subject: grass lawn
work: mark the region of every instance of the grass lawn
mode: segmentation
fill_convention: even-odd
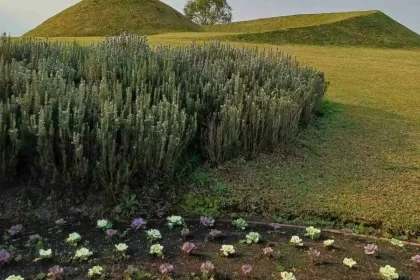
[[[384,229],[420,231],[420,86],[420,53],[415,51],[284,46],[285,51],[298,57],[301,62],[323,70],[331,84],[326,97],[329,110],[325,117],[313,123],[302,135],[293,150],[296,156],[287,162],[274,155],[263,156],[258,159],[242,164],[233,164],[215,171],[216,176],[228,185],[234,199],[231,203],[241,205],[243,209],[272,214],[278,212],[300,214],[312,214],[362,222],[378,226]]]
[[[326,115],[316,121],[304,131],[292,148],[293,152],[285,157],[277,154],[266,155],[244,163],[232,163],[212,171],[214,176],[228,187],[228,191],[232,194],[224,203],[240,210],[272,217],[283,213],[299,215],[320,215],[347,221],[358,221],[398,233],[411,234],[420,231],[420,71],[420,50],[397,50],[283,45],[278,48],[296,57],[303,64],[312,66],[324,71],[331,84],[326,97]],[[211,35],[204,33],[184,33],[150,36],[149,40],[153,45],[166,44],[177,45],[188,44],[194,39],[198,44]],[[239,47],[252,47],[256,44],[232,43]],[[81,38],[86,43],[93,38]],[[258,45],[262,47],[278,47],[270,45]]]

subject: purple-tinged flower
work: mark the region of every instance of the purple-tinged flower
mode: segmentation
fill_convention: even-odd
[[[201,216],[200,218],[200,222],[203,226],[208,227],[213,227],[215,222],[214,218],[205,216]]]
[[[268,224],[272,227],[273,227],[274,230],[277,230],[281,228],[281,224],[277,223],[272,223]]]
[[[368,245],[364,246],[365,254],[369,255],[373,255],[377,252],[378,248],[378,246],[374,244],[366,244]]]
[[[58,265],[51,267],[48,271],[48,272],[47,276],[53,279],[59,279],[64,270],[59,266]]]
[[[273,247],[267,247],[263,249],[263,253],[266,255],[271,256],[273,255],[274,251],[272,248]]]
[[[12,226],[7,232],[12,236],[16,236],[17,235],[22,231],[23,227],[23,226],[19,224],[19,225]]]
[[[187,228],[183,228],[181,231],[181,236],[183,237],[187,237],[190,233],[189,229]]]
[[[172,273],[173,269],[174,269],[173,265],[167,263],[160,265],[160,271],[163,275],[167,275],[171,273]]]
[[[183,251],[188,254],[190,254],[195,247],[196,247],[194,243],[193,243],[188,242],[184,243],[182,247],[182,251]]]
[[[215,238],[221,234],[222,232],[218,230],[214,229],[213,229],[211,230],[210,231],[209,236],[213,238]]]
[[[131,226],[133,229],[137,230],[146,225],[146,221],[144,219],[140,218],[137,218],[132,221]]]
[[[118,232],[117,230],[113,229],[109,229],[105,231],[106,235],[111,238],[112,237],[114,237]]]
[[[242,272],[243,272],[245,276],[247,276],[251,273],[252,269],[252,266],[250,265],[243,265],[242,268]]]
[[[0,250],[0,265],[8,262],[11,260],[11,254],[5,250],[1,249],[3,250]]]
[[[207,274],[209,274],[213,272],[215,268],[215,267],[212,262],[208,261],[204,263],[202,263],[201,268],[201,272]]]
[[[420,255],[415,255],[417,256],[413,256],[411,259],[412,261],[420,265]]]
[[[311,248],[310,248],[308,252],[308,254],[310,257],[311,258],[315,258],[319,257],[321,253],[319,252],[321,251]]]
[[[39,234],[32,234],[34,235],[30,235],[29,238],[29,242],[34,243],[42,238],[41,237]]]

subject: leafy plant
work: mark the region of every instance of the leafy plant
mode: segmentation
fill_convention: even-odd
[[[131,216],[135,215],[138,211],[140,207],[140,203],[137,198],[137,195],[133,194],[128,194],[130,195],[125,195],[120,198],[119,203],[115,208],[115,212],[121,215],[126,216]]]
[[[232,223],[237,229],[244,230],[248,227],[248,223],[242,218],[241,218],[234,220]]]
[[[141,271],[138,269],[131,265],[127,267],[127,268],[124,272],[124,280],[138,280],[147,279],[151,277],[152,276],[148,273]]]
[[[212,197],[208,195],[204,196],[192,195],[194,194],[188,194],[185,198],[183,202],[180,206],[186,214],[199,215],[209,216],[214,217],[218,217],[221,211],[220,206],[220,202],[218,198]]]

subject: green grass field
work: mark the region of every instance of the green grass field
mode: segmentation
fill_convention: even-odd
[[[381,228],[398,232],[412,233],[420,231],[420,112],[419,108],[420,104],[420,51],[415,51],[295,46],[282,46],[285,51],[298,57],[301,62],[325,71],[331,85],[326,97],[326,116],[313,123],[303,134],[293,149],[295,156],[287,156],[286,160],[278,155],[267,155],[246,163],[229,165],[225,168],[216,170],[215,175],[228,185],[233,198],[229,203],[240,206],[244,210],[271,215],[282,212],[298,215],[316,215],[350,221],[364,222]]]

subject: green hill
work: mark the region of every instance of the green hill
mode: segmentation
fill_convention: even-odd
[[[34,29],[25,34],[25,36],[38,37],[76,37],[99,36],[109,36],[120,35],[122,32],[148,35],[169,32],[200,31],[201,27],[191,21],[174,9],[158,0],[84,0],[65,10],[46,21]]]
[[[393,48],[412,47],[420,47],[420,36],[406,27],[400,24],[380,11],[368,11],[364,12],[336,13],[327,14],[299,15],[255,20],[211,26],[204,29],[209,32],[220,32],[239,33],[232,35],[224,36],[219,38],[224,40],[254,42],[258,43],[281,44],[329,45],[346,46],[375,47],[389,47]]]

